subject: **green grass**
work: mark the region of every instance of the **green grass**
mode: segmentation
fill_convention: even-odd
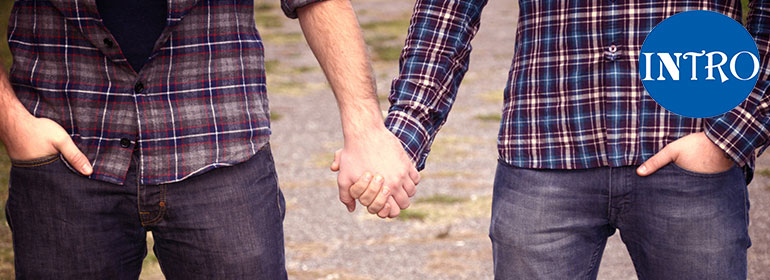
[[[8,46],[6,38],[7,38],[7,26],[13,1],[3,1],[0,5],[0,38],[3,38],[0,41],[0,56],[2,56],[2,63],[6,70],[10,69],[12,58]]]
[[[300,43],[304,42],[304,36],[302,33],[294,32],[289,33],[271,32],[263,32],[261,35],[262,40],[267,43],[274,44]]]
[[[404,221],[414,220],[419,221],[423,221],[427,218],[428,214],[428,213],[420,210],[412,209],[405,209],[400,212],[400,214],[396,219]]]
[[[474,118],[478,120],[489,122],[500,122],[502,118],[501,114],[499,113],[490,113],[486,114],[480,114],[475,116]]]
[[[278,1],[270,2],[261,1],[257,0],[259,1],[255,1],[254,8],[255,13],[268,12],[269,12],[277,8],[278,8]]]
[[[255,21],[257,28],[261,30],[267,28],[278,28],[283,26],[280,16],[276,14],[261,13],[255,15]]]
[[[747,21],[747,17],[749,10],[748,6],[749,0],[741,0],[742,4],[743,20],[744,25]]]
[[[405,36],[409,26],[409,14],[399,19],[396,19],[384,21],[369,22],[367,23],[361,24],[361,28],[366,32],[375,33],[382,38],[389,39],[396,39]]]
[[[270,120],[273,121],[277,121],[282,119],[283,117],[283,115],[279,113],[274,111],[275,110],[271,110],[270,115]]]
[[[298,66],[292,66],[284,64],[277,60],[265,60],[265,67],[267,75],[267,81],[268,93],[291,96],[300,96],[328,89],[327,83],[323,82],[299,82],[295,79],[298,75],[316,71],[320,71],[320,67],[315,65],[311,66],[304,65]]]
[[[443,204],[453,204],[463,202],[467,200],[467,198],[451,196],[442,194],[437,194],[432,196],[421,198],[416,200],[417,203],[422,203]]]
[[[281,63],[277,60],[266,60],[264,63],[265,67],[265,71],[269,74],[278,71],[280,64]]]
[[[373,59],[377,61],[382,61],[393,62],[398,60],[403,47],[404,39],[407,33],[409,25],[409,15],[397,19],[384,21],[368,22],[361,25],[367,45],[370,46],[373,53]]]
[[[10,166],[10,161],[7,156],[4,146],[0,142],[0,279],[10,279],[13,274],[13,254],[10,230],[7,225],[5,213],[4,212],[8,194],[8,186]]]
[[[12,279],[14,274],[13,265],[13,253],[11,235],[10,230],[7,225],[5,214],[4,212],[8,194],[8,186],[10,166],[10,161],[7,156],[4,146],[0,142],[0,279]],[[13,1],[3,1],[0,5],[0,39],[0,62],[5,70],[9,70],[12,63],[12,59],[7,42],[7,26]]]
[[[500,90],[494,90],[481,93],[478,95],[482,98],[481,99],[487,102],[495,104],[500,104],[504,102],[503,89],[498,89]]]
[[[756,172],[757,175],[759,176],[770,177],[770,169],[757,169]]]
[[[399,59],[402,50],[402,46],[398,45],[397,46],[389,45],[377,45],[372,47],[375,59],[381,61],[391,61],[395,62]]]
[[[277,1],[262,0],[260,1],[256,1],[254,5],[254,12],[255,22],[258,29],[262,32],[266,28],[277,28],[283,26],[283,21],[285,17],[280,9],[278,9]]]

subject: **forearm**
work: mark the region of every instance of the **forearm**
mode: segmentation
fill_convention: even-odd
[[[417,0],[401,59],[399,76],[393,82],[389,98],[391,105],[385,125],[402,141],[405,149],[419,169],[423,168],[432,140],[447,118],[464,75],[468,68],[472,40],[480,26],[481,13],[487,0],[467,0],[452,2],[437,0]]]
[[[366,46],[361,33],[360,27],[350,2],[346,0],[331,0],[308,5],[298,10],[298,14],[301,26],[309,45],[320,64],[336,97],[341,114],[342,127],[346,142],[353,138],[358,138],[374,128],[384,128],[383,121],[376,95],[373,75],[366,51]]]
[[[757,148],[761,150],[770,146],[770,2],[764,1],[752,1],[749,5],[750,10],[747,25],[747,29],[754,39],[757,45],[760,57],[761,69],[757,83],[747,99],[736,108],[719,117],[707,120],[705,124],[706,135],[718,146],[722,149],[741,166],[749,163]]]
[[[0,66],[0,141],[6,143],[7,141],[6,136],[15,135],[14,131],[17,130],[20,125],[24,125],[24,119],[31,117],[29,113],[17,98],[13,90],[7,75],[4,69]]]

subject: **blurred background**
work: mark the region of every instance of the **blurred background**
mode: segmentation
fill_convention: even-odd
[[[341,129],[335,100],[316,61],[305,42],[298,23],[283,16],[278,0],[255,0],[255,18],[266,48],[267,83],[272,113],[272,145],[281,187],[287,200],[285,231],[287,268],[291,279],[492,279],[492,247],[487,236],[491,205],[492,184],[497,155],[496,140],[503,98],[502,94],[510,64],[516,27],[517,1],[490,1],[483,15],[481,29],[474,42],[471,64],[447,123],[435,141],[413,205],[395,220],[384,221],[372,217],[362,209],[350,214],[338,200],[335,174],[328,171],[333,151],[342,146]],[[391,80],[397,73],[398,59],[408,27],[414,0],[359,0],[354,2],[374,63],[382,111],[388,110],[387,95]],[[749,250],[749,278],[770,280],[770,156],[760,157],[755,179],[749,187],[751,203],[751,234],[753,245]],[[7,193],[9,162],[0,144],[0,275],[0,279],[13,279],[13,255],[10,233],[3,212]],[[636,279],[632,263],[616,233],[608,244],[600,268],[599,279]],[[8,70],[11,63],[5,38],[11,0],[0,0],[0,29],[2,61]],[[151,249],[144,263],[143,279],[164,279]],[[152,247],[152,235],[148,234],[148,248]]]

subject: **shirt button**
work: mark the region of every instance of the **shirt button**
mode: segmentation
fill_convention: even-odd
[[[614,45],[611,45],[608,49],[611,53],[615,53],[617,50],[617,46],[613,44]]]
[[[144,86],[142,82],[137,82],[134,87],[134,92],[137,93],[142,93],[144,89]]]
[[[122,138],[120,141],[120,143],[121,147],[126,148],[130,147],[131,143],[131,141],[130,140],[126,138]]]
[[[110,48],[114,47],[114,43],[113,40],[109,38],[105,38],[103,41],[104,45],[109,48]]]

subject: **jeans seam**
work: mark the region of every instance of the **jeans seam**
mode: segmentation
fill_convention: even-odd
[[[282,221],[284,217],[283,210],[281,206],[281,192],[280,188],[279,179],[276,171],[275,170],[275,164],[274,159],[272,153],[269,148],[269,143],[264,145],[262,149],[258,152],[267,152],[269,157],[270,162],[270,166],[272,170],[276,189],[276,205],[278,209],[279,219],[280,217]]]
[[[150,220],[145,222],[143,220],[142,225],[143,226],[148,226],[153,224],[161,220],[165,213],[165,207],[161,207],[157,216]]]
[[[10,230],[13,231],[13,227],[11,218],[11,214],[10,214],[8,205],[7,200],[4,208],[6,219],[6,221],[8,225]]]
[[[142,211],[141,202],[142,204],[141,185],[140,176],[140,172],[138,171],[139,165],[140,164],[136,163],[137,165],[136,180],[136,184],[137,192],[136,190],[137,200],[137,210],[140,215],[140,221],[143,227],[144,225],[145,227],[143,220],[142,222],[141,215],[147,212],[146,211]],[[132,161],[130,162],[134,162],[134,158],[132,153]]]
[[[280,199],[280,193],[281,195],[280,187],[277,183],[277,177],[276,180],[276,200],[278,211],[279,217],[282,218],[283,218],[281,206]]]
[[[749,215],[749,211],[750,211],[748,203],[749,203],[748,196],[748,186],[743,184],[742,188],[744,209],[743,217],[744,215],[744,223],[746,226],[746,235],[748,239],[747,248],[750,246],[751,242],[748,230],[750,220]]]
[[[612,221],[612,212],[613,204],[612,206],[613,198],[613,193],[612,188],[613,190],[612,183],[612,176],[613,170],[610,166],[609,170],[608,187],[608,200],[607,217],[608,221]]]
[[[143,226],[147,226],[155,223],[161,220],[165,214],[166,208],[165,202],[166,194],[166,186],[164,185],[159,185],[160,189],[161,187],[160,194],[160,201],[158,201],[163,203],[163,204],[160,208],[157,216],[150,220],[145,222],[143,220],[142,225]],[[152,213],[150,212],[146,212],[147,214]]]
[[[593,253],[591,259],[589,263],[589,268],[586,273],[585,277],[587,278],[585,279],[590,279],[590,274],[591,276],[592,272],[596,266],[597,262],[597,256],[598,256],[603,243],[602,242],[598,242],[596,246],[596,248]]]

